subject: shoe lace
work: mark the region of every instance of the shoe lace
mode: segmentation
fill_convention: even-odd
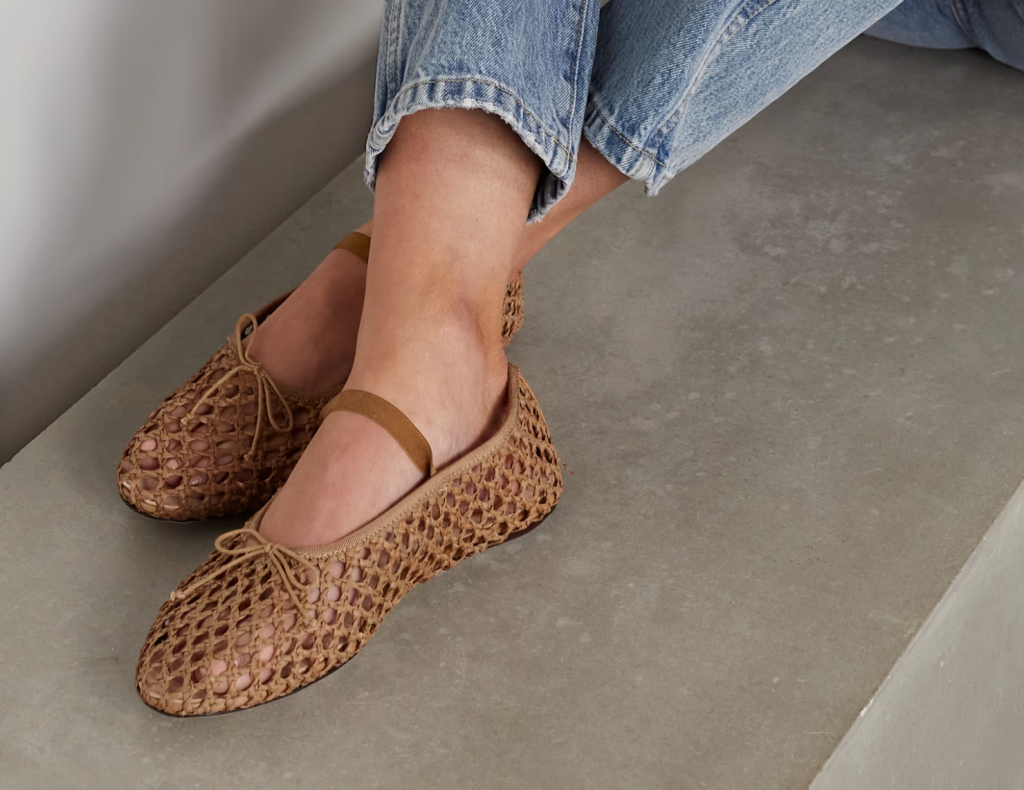
[[[290,405],[274,380],[259,363],[249,355],[248,350],[243,342],[245,329],[251,324],[252,330],[249,335],[250,345],[259,325],[257,318],[251,314],[241,316],[236,325],[234,341],[239,364],[224,373],[217,381],[207,388],[188,413],[179,420],[184,429],[194,421],[198,409],[222,386],[232,378],[243,372],[249,373],[254,379],[257,398],[257,419],[250,450],[242,457],[247,461],[251,461],[258,447],[258,443],[264,424],[264,416],[273,430],[279,433],[291,431],[294,427],[294,415]],[[277,397],[285,416],[285,422],[278,422],[271,408],[271,394]]]
[[[260,556],[266,556],[270,565],[276,572],[283,586],[301,615],[307,619],[308,594],[319,574],[319,569],[315,564],[285,546],[269,541],[255,529],[244,527],[220,535],[215,542],[215,550],[233,559],[199,578],[186,588],[173,591],[168,598],[172,601],[184,600],[199,589],[220,577],[228,571]],[[311,571],[313,582],[308,584],[302,579],[301,570],[296,570],[295,562]],[[228,545],[235,537],[246,536],[247,540],[234,547]]]

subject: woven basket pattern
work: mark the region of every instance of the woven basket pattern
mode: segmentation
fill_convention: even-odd
[[[285,480],[315,432],[319,411],[333,395],[306,397],[290,392],[287,398],[293,417],[293,428],[286,432],[264,427],[253,446],[259,408],[256,376],[245,370],[218,385],[226,372],[240,365],[236,350],[230,340],[193,376],[157,407],[126,447],[118,471],[118,490],[131,507],[158,518],[173,520],[206,519],[249,512],[265,503]],[[284,405],[277,398],[269,398],[264,408],[270,409],[279,424],[284,421]],[[214,390],[197,409],[196,402],[214,386]],[[193,419],[182,423],[194,411]]]
[[[368,534],[335,551],[305,550],[304,559],[274,555],[273,544],[255,545],[250,529],[227,534],[228,541],[185,579],[160,610],[141,649],[136,674],[137,690],[145,703],[165,713],[188,716],[243,709],[279,698],[311,683],[344,664],[364,646],[389,611],[411,588],[459,562],[535,525],[551,511],[562,493],[561,469],[549,432],[532,391],[513,368],[518,384],[520,407],[517,419],[498,446],[481,458],[470,458],[439,486],[424,485],[424,496],[387,521],[364,530]],[[278,562],[283,561],[296,581],[291,587]]]
[[[525,318],[523,287],[524,282],[522,272],[520,272],[516,279],[508,284],[506,296],[503,307],[503,324],[502,328],[503,342],[507,346],[515,335],[523,325]]]
[[[270,410],[257,437],[256,428],[260,410],[257,376],[250,370],[241,371],[217,387],[224,375],[241,363],[232,337],[229,341],[186,382],[160,404],[126,446],[117,470],[117,488],[123,500],[135,510],[163,520],[188,521],[252,513],[264,505],[285,481],[316,431],[319,412],[336,393],[305,393],[289,390],[281,394],[269,393],[262,408]],[[503,313],[503,341],[507,345],[523,323],[522,273],[508,286]],[[290,430],[278,430],[273,424],[284,425],[286,407],[293,414]],[[261,321],[272,311],[258,312]],[[182,426],[182,418],[195,416]],[[270,304],[283,302],[283,297]]]

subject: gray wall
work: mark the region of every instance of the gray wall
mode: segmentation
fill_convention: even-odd
[[[175,4],[134,0],[61,1],[24,5],[8,17],[0,31],[0,233],[5,248],[0,263],[0,463],[6,460],[166,322],[360,152],[369,122],[381,3],[352,0],[188,0]]]

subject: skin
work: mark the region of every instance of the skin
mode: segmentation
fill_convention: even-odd
[[[330,253],[304,283],[262,325],[250,351],[280,384],[308,391],[334,391],[347,380],[352,368],[366,284],[367,264],[349,252],[341,250]],[[628,180],[585,140],[579,151],[576,177],[570,190],[549,212],[543,220],[524,226],[508,279],[513,280],[527,263],[554,237],[585,210]],[[356,230],[374,237],[372,219]]]
[[[542,246],[585,209],[627,179],[588,145],[582,150],[575,185],[543,222],[524,226],[542,164],[504,122],[479,110],[425,110],[403,119],[380,164],[371,230],[373,241],[368,267],[349,253],[334,251],[260,330],[251,352],[281,384],[321,390],[347,379],[346,389],[366,390],[389,400],[411,419],[431,445],[438,469],[458,459],[492,435],[504,417],[507,365],[499,329],[506,284]],[[262,520],[261,532],[273,541],[292,546],[318,545],[337,540],[375,517],[422,482],[422,476],[391,436],[373,422],[352,413],[333,413],[325,421]]]

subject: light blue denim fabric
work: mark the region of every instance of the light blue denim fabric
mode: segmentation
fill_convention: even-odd
[[[644,0],[612,0],[602,13],[585,130],[586,138],[626,175],[645,182],[649,194],[656,194],[673,176],[696,161],[839,49],[897,5],[897,0],[674,0],[659,2]]]
[[[626,176],[643,181],[652,195],[854,37],[867,30],[884,38],[936,46],[981,46],[994,52],[1023,54],[1020,37],[1023,0],[912,0],[889,16],[899,0],[613,0],[599,11],[599,0],[387,0],[378,63],[374,121],[367,144],[366,181],[373,188],[378,158],[404,116],[424,108],[461,107],[482,109],[503,117],[546,165],[529,217],[537,220],[565,193],[574,178],[581,134]],[[1005,34],[1008,27],[1017,29],[1017,38]],[[965,38],[953,37],[958,27]]]
[[[516,130],[524,142],[546,165],[549,174],[538,187],[530,217],[538,217],[563,194],[574,177],[598,26],[599,0],[521,0],[512,4],[495,0],[388,0],[385,6],[378,59],[374,120],[367,143],[366,178],[372,189],[375,181],[377,158],[392,137],[401,118],[424,108],[477,108],[499,115]]]
[[[915,46],[943,49],[979,48],[999,61],[1024,71],[1024,0],[907,0],[868,31],[869,35],[888,40]]]

